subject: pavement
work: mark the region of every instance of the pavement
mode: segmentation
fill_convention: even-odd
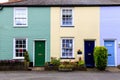
[[[100,71],[80,71],[66,72],[50,71],[0,71],[0,80],[120,80],[120,72],[116,72],[102,71],[98,72]]]
[[[105,71],[101,71],[104,72],[120,72],[120,69],[116,68],[118,67],[107,67]],[[102,72],[100,71],[95,68],[87,68],[87,71],[96,72]]]

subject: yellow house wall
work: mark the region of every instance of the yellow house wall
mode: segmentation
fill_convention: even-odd
[[[95,44],[96,46],[100,44],[99,41],[100,36],[99,35],[99,23],[100,21],[99,16],[100,14],[99,7],[75,7],[73,8],[74,14],[73,13],[74,19],[74,27],[61,27],[61,8],[59,7],[52,7],[51,10],[51,57],[55,57],[60,58],[61,54],[61,38],[64,37],[66,38],[67,37],[69,38],[70,37],[74,38],[74,54],[75,60],[78,60],[77,50],[80,49],[82,50],[83,54],[79,56],[81,56],[83,60],[84,58],[84,40],[95,40]]]

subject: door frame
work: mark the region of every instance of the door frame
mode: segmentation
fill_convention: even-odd
[[[84,45],[85,43],[85,41],[94,41],[94,49],[96,46],[96,39],[84,39]],[[85,60],[85,51],[84,53],[84,62]],[[85,45],[84,46],[84,52],[85,50]],[[95,67],[95,62],[94,65]],[[93,57],[94,59],[94,56]]]
[[[46,39],[34,39],[33,42],[33,66],[35,66],[35,41],[45,41],[45,63],[46,61],[46,60],[47,56],[46,58],[47,54],[46,55],[47,51],[47,44]]]
[[[105,45],[104,46],[105,41],[114,41],[114,47],[115,45],[114,50],[114,57],[115,65],[106,65],[109,66],[117,66],[117,43],[116,39],[104,39],[103,42],[104,47]]]

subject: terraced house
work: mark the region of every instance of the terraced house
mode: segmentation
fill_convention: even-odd
[[[61,59],[61,61],[68,60],[77,61],[81,57],[85,62],[86,66],[94,67],[94,63],[93,52],[95,46],[105,46],[108,50],[108,66],[117,66],[120,62],[120,56],[119,51],[120,53],[119,29],[120,23],[119,25],[120,18],[119,13],[120,1],[116,0],[106,0],[108,1],[102,0],[16,0],[18,1],[13,0],[13,1],[2,4],[1,3],[0,10],[0,59],[23,59],[23,53],[27,50],[29,53],[31,62],[33,63],[33,66],[44,66],[44,62],[49,62],[51,57],[56,57]],[[78,49],[82,51],[81,55],[77,53]]]
[[[0,17],[0,53],[0,59],[24,59],[23,54],[26,50],[29,52],[31,62],[33,62],[33,65],[36,66],[44,66],[44,63],[50,60],[50,8],[48,7],[39,7],[39,5],[35,4],[32,1],[34,0],[26,0],[20,1],[14,2],[6,3],[2,5],[1,4]],[[35,2],[41,4],[41,0],[40,2],[39,0]]]
[[[99,45],[99,11],[99,7],[78,7],[74,6],[70,5],[72,6],[62,7],[52,7],[51,10],[51,56],[58,57],[59,57],[63,60],[67,60],[65,59],[71,60],[75,60],[77,61],[80,56],[81,58],[86,60],[86,65],[90,66],[94,66],[93,54],[93,50],[95,46],[95,45]],[[77,54],[77,52],[79,49],[82,50],[83,53],[81,54]]]

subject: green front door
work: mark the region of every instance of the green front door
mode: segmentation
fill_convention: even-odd
[[[45,41],[35,41],[35,66],[44,66],[45,62]]]

